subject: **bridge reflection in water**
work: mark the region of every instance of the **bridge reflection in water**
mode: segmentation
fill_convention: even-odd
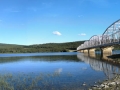
[[[81,61],[85,61],[84,62],[89,64],[91,67],[92,68],[97,71],[103,71],[105,75],[106,75],[108,79],[112,79],[112,78],[116,77],[116,75],[120,74],[120,67],[113,62],[109,63],[111,62],[106,62],[109,61],[113,61],[113,60],[106,57],[109,55],[103,54],[102,58],[100,54],[99,55],[93,54],[89,55],[91,54],[87,55],[89,54],[78,53],[77,56],[77,58],[81,60]]]

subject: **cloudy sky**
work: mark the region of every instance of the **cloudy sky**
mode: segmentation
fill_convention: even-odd
[[[25,45],[36,44],[49,43],[53,42],[57,43],[62,42],[67,42],[84,40],[88,40],[91,36],[96,35],[101,35],[110,24],[119,19],[120,19],[120,10],[119,3],[120,5],[120,0],[0,0],[0,43],[19,44]]]

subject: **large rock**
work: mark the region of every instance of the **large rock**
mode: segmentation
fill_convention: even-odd
[[[116,82],[111,82],[107,85],[112,85],[112,86],[116,85]]]

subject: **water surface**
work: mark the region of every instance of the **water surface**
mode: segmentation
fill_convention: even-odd
[[[12,83],[10,84],[14,89],[15,90],[33,90],[31,89],[38,90],[65,90],[77,90],[87,89],[95,84],[99,84],[98,82],[115,77],[114,73],[119,73],[119,67],[110,63],[106,62],[105,62],[102,60],[98,60],[95,58],[86,56],[86,55],[80,53],[74,52],[65,52],[61,53],[34,53],[28,54],[30,53],[24,54],[0,54],[0,72],[2,78],[2,75],[8,75],[8,79],[6,79],[4,80],[8,83]],[[10,75],[11,77],[13,79],[10,79]],[[11,81],[14,80],[14,82]]]

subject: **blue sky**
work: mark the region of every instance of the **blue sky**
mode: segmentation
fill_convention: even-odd
[[[120,5],[120,0],[0,0],[0,43],[16,44],[27,45],[33,44],[52,43],[70,42],[75,41],[88,40],[91,36],[96,35],[101,35],[110,24],[119,19],[120,19],[120,10],[119,3]]]

